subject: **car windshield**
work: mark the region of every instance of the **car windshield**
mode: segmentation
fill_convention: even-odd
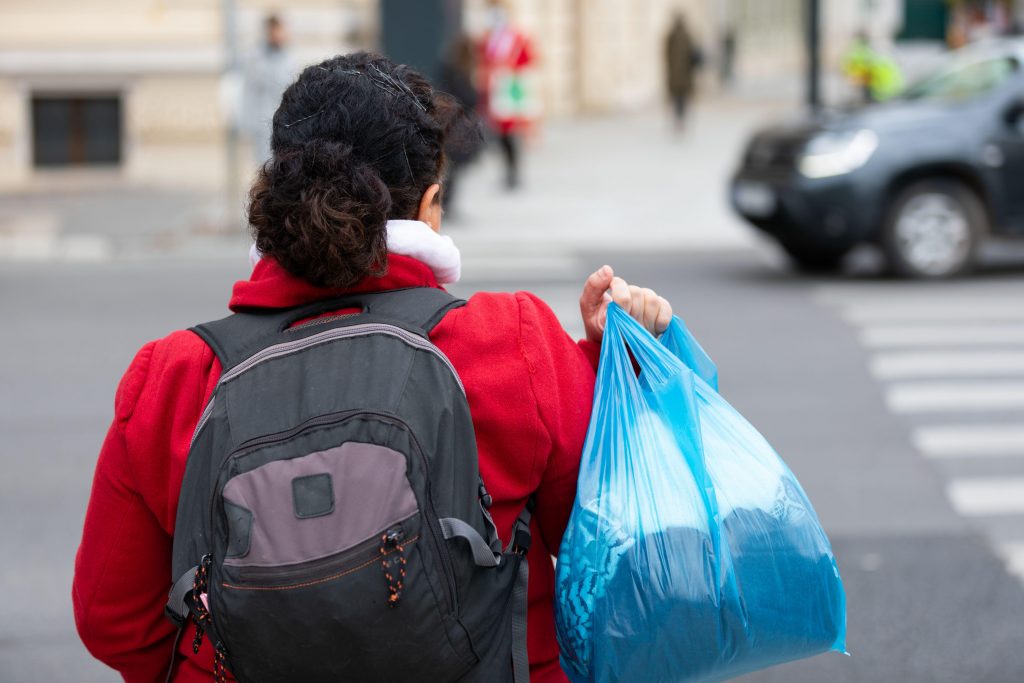
[[[982,95],[996,88],[1016,75],[1021,69],[1020,60],[1012,56],[1002,56],[988,59],[955,60],[930,76],[923,79],[906,90],[903,97],[910,100],[946,100],[963,101]]]

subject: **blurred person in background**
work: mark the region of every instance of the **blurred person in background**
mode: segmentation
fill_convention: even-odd
[[[248,140],[254,160],[260,165],[270,157],[271,120],[280,102],[282,93],[295,77],[296,67],[289,51],[287,29],[281,17],[276,14],[268,14],[263,23],[263,36],[259,48],[245,60],[242,109],[240,113],[240,127]]]
[[[843,58],[842,69],[847,79],[858,91],[864,103],[882,102],[897,96],[902,90],[904,82],[900,68],[893,59],[875,49],[866,31],[859,31]]]
[[[675,131],[681,132],[684,125],[689,103],[695,88],[696,73],[702,63],[702,53],[694,41],[683,14],[676,14],[665,42],[665,49],[667,88],[671,100]]]
[[[275,313],[344,296],[413,288],[439,288],[460,278],[460,251],[441,232],[443,214],[439,201],[448,139],[466,126],[459,105],[410,68],[373,54],[356,53],[307,67],[285,93],[273,120],[272,157],[261,169],[250,192],[249,223],[259,252],[250,278],[236,283],[228,306],[235,311]],[[580,459],[591,411],[596,370],[609,302],[614,301],[656,335],[666,329],[673,315],[670,304],[651,290],[630,286],[605,265],[586,280],[579,306],[587,339],[575,343],[565,332],[551,309],[532,293],[478,293],[445,314],[428,337],[450,361],[464,385],[475,434],[480,473],[493,500],[490,511],[504,542],[510,538],[514,521],[528,499],[535,499],[529,567],[527,634],[531,683],[568,683],[560,665],[554,625],[554,569],[551,557],[558,550],[575,498]],[[216,355],[198,334],[183,329],[142,347],[121,380],[114,401],[114,417],[99,457],[76,563],[72,593],[77,629],[88,650],[131,682],[165,680],[186,683],[212,681],[214,646],[189,622],[182,638],[163,613],[171,582],[171,558],[177,511],[191,438],[223,370]],[[338,657],[359,657],[345,641],[337,643]],[[167,672],[175,645],[179,663],[175,671]]]
[[[953,2],[952,12],[947,31],[947,44],[952,49],[958,49],[975,42],[1006,35],[1018,35],[1021,31],[1021,23],[1024,19],[1024,5],[1018,0],[960,0]]]
[[[520,183],[520,164],[521,134],[535,115],[536,95],[532,90],[529,71],[534,61],[533,49],[526,35],[511,25],[503,0],[491,0],[488,11],[488,30],[484,37],[481,48],[482,91],[488,120],[498,138],[505,166],[505,187],[514,190]]]
[[[735,63],[735,58],[737,46],[737,35],[735,27],[730,24],[724,30],[721,37],[719,61],[719,81],[722,86],[726,87],[731,85],[734,79]]]
[[[472,125],[472,133],[450,143],[446,151],[448,161],[447,178],[442,195],[442,206],[451,216],[455,207],[454,203],[459,179],[464,169],[476,158],[482,145],[482,137],[479,132],[479,120],[476,112],[480,101],[479,92],[476,84],[477,68],[477,48],[468,34],[460,33],[452,42],[442,61],[440,70],[441,88],[459,101]]]

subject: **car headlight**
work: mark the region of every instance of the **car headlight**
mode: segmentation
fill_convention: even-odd
[[[801,174],[809,178],[823,178],[847,174],[861,167],[871,158],[878,146],[878,135],[871,130],[862,129],[840,133],[823,133],[815,137],[809,142],[799,160],[798,165]]]

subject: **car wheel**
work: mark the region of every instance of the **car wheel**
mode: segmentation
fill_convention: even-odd
[[[985,211],[977,195],[962,184],[951,180],[927,180],[910,185],[897,196],[890,209],[882,234],[882,244],[891,268],[896,274],[906,277],[933,279],[951,277],[965,272],[972,266],[976,249],[986,225]]]
[[[779,243],[795,267],[802,272],[811,273],[825,273],[837,271],[848,252],[850,248],[812,248],[805,245],[800,245],[784,242]]]

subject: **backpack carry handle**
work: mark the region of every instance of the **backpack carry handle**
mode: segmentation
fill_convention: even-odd
[[[293,341],[304,329],[291,327],[296,322],[332,311],[355,308],[361,311],[357,316],[372,317],[373,321],[398,325],[426,338],[447,312],[466,303],[442,289],[426,287],[415,287],[388,291],[345,295],[283,310],[240,312],[219,320],[195,326],[190,330],[203,339],[215,352],[225,372],[258,351],[278,343]]]
[[[299,321],[329,312],[351,308],[360,310],[362,314],[392,319],[414,329],[425,338],[447,311],[465,303],[440,288],[415,287],[380,292],[353,294],[321,301],[291,309],[281,315],[283,319],[279,331],[284,331]]]
[[[361,297],[354,295],[319,301],[315,303],[294,308],[278,315],[278,332],[285,332],[291,329],[295,329],[295,324],[306,319],[317,317],[329,312],[347,309],[355,309],[359,311],[354,315],[372,314],[372,301],[368,301],[366,297]]]

